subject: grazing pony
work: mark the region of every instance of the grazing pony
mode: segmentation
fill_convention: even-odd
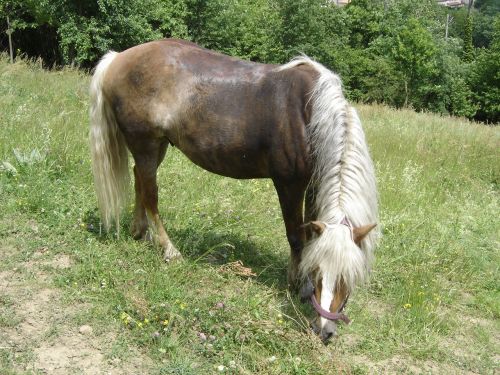
[[[339,77],[320,64],[305,56],[299,57],[282,66],[262,64],[244,61],[202,48],[190,42],[172,39],[146,43],[120,53],[108,52],[96,67],[90,86],[90,139],[94,180],[103,224],[108,229],[114,222],[119,229],[120,211],[125,204],[129,181],[128,150],[134,159],[135,193],[135,212],[130,231],[135,239],[144,238],[149,226],[154,231],[167,261],[182,257],[170,240],[159,217],[158,204],[157,169],[164,158],[168,145],[176,146],[193,162],[211,172],[238,179],[271,178],[277,191],[291,251],[288,279],[292,287],[300,288],[302,297],[310,298],[318,314],[312,326],[323,340],[327,341],[335,331],[335,320],[349,321],[341,312],[349,294],[368,274],[378,233],[374,228],[378,220],[376,188],[374,170],[358,115],[344,98]]]

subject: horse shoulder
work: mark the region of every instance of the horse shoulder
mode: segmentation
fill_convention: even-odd
[[[278,113],[276,130],[272,148],[273,160],[275,164],[274,170],[279,172],[279,179],[295,178],[300,175],[305,179],[309,178],[312,168],[310,155],[311,151],[308,139],[307,129],[312,113],[310,98],[317,75],[316,71],[308,66],[302,65],[288,69],[275,71],[273,75],[279,86],[276,95],[282,103]]]

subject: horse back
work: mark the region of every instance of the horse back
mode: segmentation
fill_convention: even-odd
[[[149,142],[165,139],[177,147],[194,162],[207,170],[223,175],[238,178],[272,177],[281,178],[295,178],[299,175],[308,175],[310,168],[309,151],[306,130],[310,117],[309,99],[317,73],[307,65],[280,71],[277,66],[244,61],[202,48],[193,43],[176,40],[164,40],[144,44],[120,53],[113,62],[105,79],[105,94],[112,106],[119,125],[133,154],[142,152]]]

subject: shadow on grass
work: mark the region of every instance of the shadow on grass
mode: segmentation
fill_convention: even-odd
[[[277,253],[270,247],[253,241],[250,235],[245,236],[213,230],[198,230],[190,228],[178,230],[170,230],[169,235],[185,258],[192,262],[205,263],[209,266],[220,266],[235,261],[240,260],[245,267],[249,267],[257,276],[254,281],[275,290],[285,299],[288,291],[287,273],[289,256]],[[281,309],[284,314],[304,323],[304,318],[309,319],[314,315],[312,307],[307,303],[302,303],[296,293],[290,293],[291,301],[282,305]],[[298,330],[306,328],[302,325]]]
[[[268,245],[262,241],[258,243],[252,239],[251,235],[237,234],[222,230],[202,228],[196,228],[187,226],[181,229],[169,229],[168,233],[172,241],[187,261],[201,265],[205,264],[209,267],[218,267],[236,261],[241,261],[245,267],[250,268],[257,276],[254,281],[274,290],[284,298],[288,292],[287,271],[289,258],[288,247],[285,254],[276,251],[276,246],[273,242]],[[88,210],[83,218],[87,231],[93,235],[97,240],[103,243],[116,240],[116,231],[102,232],[98,210]],[[282,312],[289,316],[297,318],[297,313],[310,317],[312,310],[307,304],[301,303],[296,295],[292,294],[293,304],[287,303],[281,306]],[[133,216],[125,214],[122,219],[120,237],[128,241],[132,239],[127,229],[131,222]],[[159,254],[161,250],[157,249]]]
[[[245,267],[249,267],[257,276],[256,281],[262,283],[266,286],[281,289],[286,289],[287,285],[287,280],[286,276],[287,270],[288,258],[274,252],[270,247],[266,247],[253,241],[250,235],[244,236],[228,232],[212,230],[205,230],[201,231],[190,227],[179,230],[173,230],[169,231],[170,236],[185,258],[198,263],[205,263],[209,265],[221,265],[240,260]]]
[[[274,252],[271,248],[255,243],[250,236],[243,236],[227,232],[187,227],[179,230],[172,229],[168,231],[170,237],[185,259],[194,262],[212,265],[221,265],[241,259],[245,267],[250,267],[257,276],[257,281],[269,287],[273,287],[283,290],[287,288],[287,276],[288,258]],[[100,243],[116,239],[116,231],[106,233],[101,226],[99,215],[97,209],[86,211],[84,218],[84,222],[87,231],[93,235]],[[128,229],[131,221],[131,215],[124,215],[122,222],[120,235],[125,239],[131,239]]]

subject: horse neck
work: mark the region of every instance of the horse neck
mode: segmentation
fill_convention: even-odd
[[[348,104],[343,95],[338,77],[331,72],[327,71],[321,73],[312,98],[313,102],[313,111],[312,118],[309,128],[309,137],[314,156],[315,167],[313,173],[312,183],[314,187],[315,205],[315,211],[319,220],[334,224],[339,223],[346,215],[355,227],[378,222],[377,201],[377,194],[373,164],[371,160],[360,120],[355,110]],[[373,249],[377,235],[376,231],[361,244],[368,250]]]

